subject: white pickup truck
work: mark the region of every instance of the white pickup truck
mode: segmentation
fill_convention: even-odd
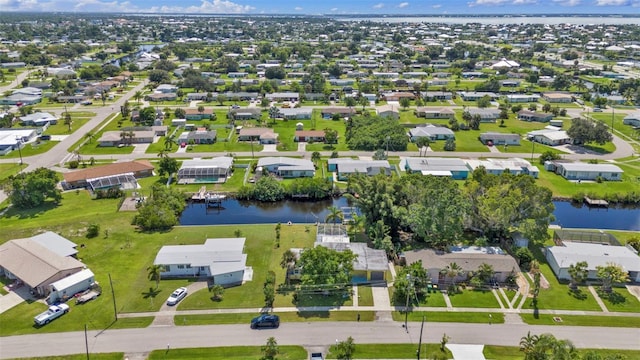
[[[65,304],[61,304],[59,305],[53,305],[49,306],[48,310],[34,317],[35,324],[41,326],[47,324],[51,321],[65,314],[69,311],[69,306]]]

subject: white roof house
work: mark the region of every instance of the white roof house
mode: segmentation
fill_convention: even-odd
[[[49,231],[38,235],[36,235],[31,237],[30,239],[35,242],[55,253],[61,256],[73,256],[77,254],[77,245],[71,241],[63,237],[56,233]]]
[[[634,113],[628,114],[623,120],[623,124],[638,127],[640,127],[640,112],[636,112]]]
[[[178,183],[209,182],[214,183],[224,182],[230,174],[233,163],[233,157],[216,157],[211,159],[198,159],[184,160],[178,172]]]
[[[556,164],[555,172],[568,180],[595,180],[599,177],[605,180],[611,181],[612,180],[622,180],[622,174],[625,172],[620,168],[613,164],[594,164],[578,162],[571,163],[557,162]]]
[[[215,284],[225,284],[242,283],[246,266],[247,255],[243,253],[246,238],[219,238],[217,239],[207,239],[203,245],[173,245],[163,246],[158,253],[154,261],[154,265],[162,265],[164,269],[160,276],[167,278],[174,277],[212,277]]]
[[[570,279],[568,271],[569,266],[581,261],[586,261],[588,265],[587,269],[589,272],[588,279],[597,279],[596,272],[596,266],[605,266],[610,263],[614,263],[621,266],[628,272],[632,281],[640,282],[640,260],[637,254],[627,247],[595,243],[588,243],[564,241],[562,246],[552,246],[546,248],[546,257],[556,276],[560,279]]]
[[[466,179],[468,175],[469,170],[464,161],[458,158],[440,158],[432,157],[416,158],[411,157],[407,158],[401,159],[400,168],[407,171],[415,172],[419,172],[424,175],[443,176],[451,177],[454,179]]]
[[[45,112],[38,112],[30,114],[20,117],[21,122],[26,125],[39,126],[43,126],[48,123],[49,124],[56,124],[59,118],[49,113]]]
[[[515,61],[502,58],[501,60],[490,66],[490,68],[494,69],[505,68],[515,68],[520,67],[520,64]]]
[[[412,141],[416,141],[419,137],[427,137],[433,140],[442,140],[451,138],[455,138],[454,132],[450,129],[446,127],[430,125],[426,125],[428,126],[417,127],[409,131],[409,135]]]
[[[465,160],[465,162],[471,171],[475,170],[480,167],[483,167],[487,173],[499,175],[507,171],[514,175],[525,174],[530,175],[537,179],[539,173],[539,169],[526,160],[519,158],[511,158],[509,159],[488,159],[484,160],[474,159]]]

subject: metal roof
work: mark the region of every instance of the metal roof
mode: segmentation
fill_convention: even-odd
[[[247,255],[242,253],[246,238],[219,238],[217,239],[207,239],[205,243],[200,245],[175,245],[163,246],[158,253],[154,261],[155,265],[175,265],[188,264],[193,267],[202,266],[209,266],[211,275],[217,275],[244,270],[246,266]]]
[[[615,263],[622,266],[626,271],[640,271],[640,261],[637,254],[636,254],[626,247],[622,246],[564,241],[564,246],[551,246],[546,249],[555,259],[560,268],[567,268],[572,264],[582,261],[586,261],[588,265],[588,270],[596,270],[596,266],[605,266],[609,263]]]

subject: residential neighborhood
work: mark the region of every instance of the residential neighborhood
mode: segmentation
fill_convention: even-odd
[[[640,235],[640,28],[632,4],[596,4],[599,11],[614,6],[622,15],[543,15],[547,9],[579,9],[549,2],[492,5],[526,11],[485,16],[486,2],[458,5],[479,14],[450,16],[448,4],[387,3],[349,4],[273,3],[267,12],[262,1],[204,1],[197,5],[159,3],[148,9],[136,0],[127,4],[78,3],[73,12],[35,1],[27,9],[8,2],[0,15],[0,319],[0,358],[70,358],[157,359],[161,358],[262,359],[628,359],[640,358]],[[443,14],[421,16],[417,8]]]

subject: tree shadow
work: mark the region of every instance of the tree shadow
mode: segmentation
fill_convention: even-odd
[[[159,289],[155,289],[153,288],[151,286],[147,292],[142,292],[143,298],[147,299],[148,298],[154,298],[162,292],[163,291]]]
[[[299,317],[307,319],[314,318],[327,318],[331,317],[329,311],[300,311],[296,313]]]
[[[569,295],[578,300],[582,300],[583,301],[587,299],[587,294],[584,292],[579,288],[573,288],[569,290]]]
[[[613,304],[615,305],[620,304],[622,304],[626,302],[626,298],[620,294],[614,291],[607,292],[600,290],[599,289],[598,294],[601,298],[602,298],[607,300]]]
[[[46,201],[41,205],[33,208],[25,209],[20,209],[13,206],[7,210],[4,216],[8,218],[15,217],[19,219],[37,218],[44,213],[53,209],[54,209],[61,204],[51,200]]]

